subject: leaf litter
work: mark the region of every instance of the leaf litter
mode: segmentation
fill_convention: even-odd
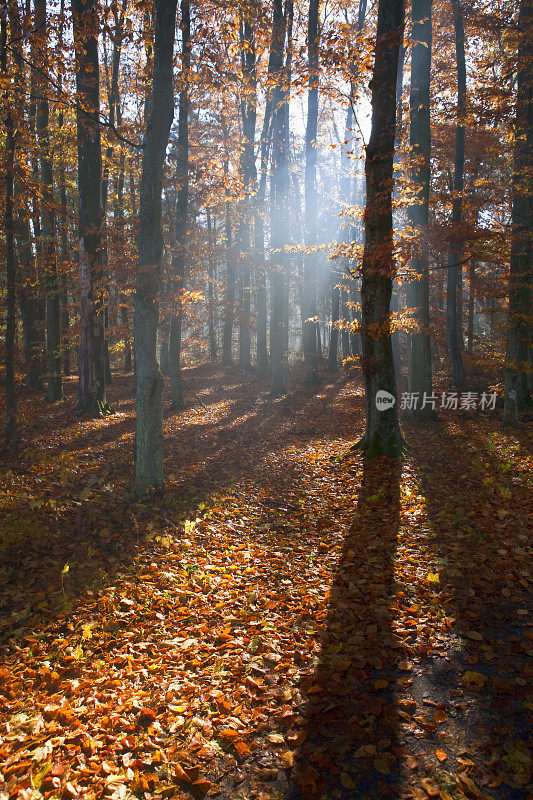
[[[324,384],[316,395],[299,388],[280,401],[270,401],[262,385],[242,374],[202,368],[191,372],[191,381],[206,407],[168,415],[165,421],[168,482],[164,496],[149,507],[133,501],[130,487],[133,410],[125,379],[113,389],[118,415],[93,423],[74,422],[66,405],[44,408],[39,424],[35,422],[35,400],[27,401],[22,429],[27,445],[17,466],[2,465],[2,649],[0,665],[0,798],[16,799],[233,797],[442,798],[526,797],[531,790],[531,624],[530,461],[525,430],[501,433],[497,415],[458,421],[450,412],[435,426],[419,431],[406,420],[404,426],[413,451],[400,468],[386,459],[365,464],[359,455],[342,458],[362,430],[362,391],[344,376]]]

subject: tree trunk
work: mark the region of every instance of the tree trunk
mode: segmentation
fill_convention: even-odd
[[[361,335],[360,331],[361,319],[361,295],[359,282],[355,279],[349,281],[349,298],[352,304],[352,322],[357,329],[352,332],[350,336],[351,351],[354,357],[361,356]],[[359,181],[359,177],[356,171],[353,182],[352,197],[352,205],[362,210],[366,201],[366,191],[364,174],[361,177],[361,184]],[[352,224],[350,236],[353,243],[364,244],[364,224],[358,220],[356,224]]]
[[[251,368],[251,272],[250,268],[252,205],[251,194],[255,191],[257,179],[255,160],[256,92],[256,55],[254,34],[250,8],[245,7],[240,25],[241,44],[242,93],[240,108],[243,136],[240,164],[241,184],[245,197],[241,203],[239,233],[239,248],[242,284],[242,303],[239,324],[239,368],[248,372]]]
[[[233,248],[231,212],[229,199],[225,202],[225,232],[226,254],[226,283],[222,354],[222,366],[231,366],[233,361],[232,352],[233,326],[235,298],[235,288],[236,274]],[[224,170],[226,181],[228,180],[228,163],[226,159],[224,166]]]
[[[80,105],[77,109],[78,183],[79,201],[79,254],[81,297],[81,325],[78,369],[79,377],[77,411],[95,416],[111,413],[106,401],[105,366],[105,322],[104,317],[105,279],[102,260],[102,234],[103,220],[102,197],[102,165],[99,115],[100,111],[98,41],[98,0],[72,0],[74,39],[76,51],[76,86]]]
[[[365,434],[359,445],[370,457],[382,452],[395,457],[401,455],[402,441],[398,420],[396,381],[390,329],[390,301],[395,268],[393,252],[392,209],[393,161],[396,119],[396,86],[399,50],[403,37],[403,0],[379,0],[374,69],[371,83],[372,95],[372,123],[370,140],[367,148],[365,166],[366,180],[365,241],[362,269],[362,365],[365,384],[366,422]]]
[[[215,222],[212,221],[210,209],[206,209],[207,216],[208,238],[208,330],[209,352],[211,362],[216,362],[217,354],[217,347],[214,320],[214,283],[216,279],[216,269],[215,265],[214,254],[216,243],[216,229]]]
[[[267,273],[270,269],[270,265],[266,263],[265,252],[264,216],[268,164],[272,138],[273,84],[275,77],[282,67],[283,53],[286,24],[286,18],[281,12],[281,7],[274,10],[272,33],[267,72],[266,100],[262,131],[260,141],[260,175],[254,211],[254,225],[255,247],[261,262],[257,274],[257,369],[258,377],[266,378],[269,370],[267,340]]]
[[[531,379],[531,278],[533,271],[533,45],[530,33],[533,25],[533,0],[521,0],[519,15],[519,34],[516,122],[512,187],[513,192],[511,260],[509,278],[509,300],[504,391],[504,424],[515,424],[518,420],[518,411],[524,404],[531,389],[527,382]]]
[[[67,377],[71,374],[70,324],[70,319],[68,303],[68,286],[70,274],[70,261],[68,241],[68,212],[65,169],[65,162],[61,154],[59,165],[59,198],[60,212],[59,231],[60,251],[63,264],[63,274],[61,278],[60,301],[61,335],[63,359],[63,372]],[[62,129],[63,117],[61,114],[60,123]]]
[[[335,373],[338,369],[338,337],[339,331],[338,327],[340,307],[340,303],[339,288],[336,282],[339,276],[336,271],[332,268],[330,272],[331,290],[331,328],[330,343],[328,355],[328,370]]]
[[[337,372],[338,364],[339,316],[342,296],[342,310],[343,320],[341,334],[344,356],[345,334],[348,338],[348,348],[349,346],[349,332],[344,323],[344,314],[347,307],[344,297],[345,293],[344,289],[338,286],[339,279],[344,283],[349,280],[348,268],[350,260],[344,256],[340,261],[339,268],[334,268],[334,261],[330,269],[332,322],[328,359],[328,370]],[[351,187],[349,151],[352,145],[353,110],[351,102],[347,110],[344,139],[341,156],[340,202],[346,207],[350,201],[350,191]],[[350,240],[351,227],[346,220],[341,219],[339,233],[339,238],[342,243],[346,243]]]
[[[175,220],[175,250],[172,260],[172,282],[173,306],[170,324],[169,343],[169,368],[171,387],[171,407],[176,410],[184,407],[183,385],[181,371],[181,342],[183,318],[183,304],[181,294],[185,286],[187,266],[187,247],[186,242],[188,207],[189,181],[188,173],[189,165],[189,86],[191,55],[190,24],[190,12],[188,0],[181,0],[182,62],[181,89],[179,95],[179,106],[176,177],[177,183],[177,194]]]
[[[396,178],[395,173],[399,165],[400,159],[403,123],[403,90],[404,68],[406,48],[402,41],[400,48],[396,89],[396,133],[395,150],[393,162],[394,178],[393,201],[398,201],[400,197],[400,183]],[[396,326],[392,333],[392,344],[396,376],[401,375],[401,360],[400,337],[400,331]],[[397,316],[399,309],[399,285],[397,281],[393,280],[390,311]],[[396,235],[402,230],[402,224],[404,212],[398,207],[393,214],[393,225]]]
[[[302,333],[305,368],[304,383],[311,386],[320,384],[317,366],[317,254],[313,249],[317,243],[317,212],[316,179],[317,157],[318,105],[319,81],[319,0],[309,0],[308,30],[307,35],[308,57],[308,105],[305,141],[305,244],[307,250],[304,262],[304,284],[303,289],[304,311],[304,324]]]
[[[119,73],[124,21],[127,2],[122,0],[119,13],[116,3],[111,4],[114,18],[113,49],[111,73],[111,79],[107,89],[110,125],[114,127],[119,107]],[[108,144],[106,151],[102,182],[102,199],[104,234],[103,259],[106,285],[109,281],[109,257],[108,252],[109,248],[107,218],[107,208],[109,181],[109,166],[113,159],[114,152],[112,144]],[[109,309],[107,304],[104,315],[105,331],[105,378],[107,387],[112,384],[112,376],[110,364],[108,335],[109,319]]]
[[[408,210],[408,219],[413,231],[412,256],[410,268],[418,278],[407,285],[407,303],[411,311],[411,318],[417,323],[417,330],[408,335],[408,390],[418,398],[412,405],[412,415],[418,419],[429,417],[434,413],[431,403],[425,401],[432,393],[431,351],[430,347],[428,231],[430,175],[431,134],[430,129],[430,78],[432,39],[431,0],[412,0],[412,38],[410,109],[410,156],[411,160],[410,177],[415,196]]]
[[[353,103],[355,102],[355,79],[359,71],[359,65],[354,62],[351,66],[350,104],[347,109],[345,128],[345,134],[341,157],[340,202],[345,205],[349,205],[351,187],[349,153],[354,143],[352,132],[354,121]],[[336,285],[336,278],[340,278],[344,281],[349,280],[348,270],[349,264],[349,259],[342,259],[338,271],[331,267],[331,291],[332,325],[328,358],[328,370],[337,371],[339,330],[338,324],[341,301],[341,296],[344,290]],[[364,28],[367,4],[366,0],[359,0],[356,33],[359,37]],[[353,234],[352,226],[345,221],[341,220],[340,227],[340,242],[347,243],[352,238]],[[357,197],[357,176],[354,177],[355,193]],[[350,335],[347,328],[345,333],[348,337],[348,348],[350,345]],[[340,336],[344,336],[344,325]],[[344,351],[344,338],[342,340]]]
[[[287,260],[284,250],[288,237],[287,205],[288,195],[288,140],[287,117],[284,99],[285,88],[284,83],[283,56],[286,27],[286,18],[283,13],[281,0],[274,0],[271,56],[273,60],[272,77],[275,82],[273,94],[271,177],[271,290],[270,349],[272,373],[271,397],[279,397],[286,393],[283,370],[284,314],[284,277]]]
[[[6,404],[5,439],[7,448],[14,451],[17,446],[17,397],[15,371],[16,351],[16,264],[14,226],[14,178],[16,135],[15,121],[7,89],[3,97],[5,110],[4,124],[5,134],[5,159],[4,163],[5,197],[4,222],[6,268],[6,321],[5,344],[5,382]],[[7,80],[7,20],[2,14],[0,34],[0,71]]]
[[[53,181],[49,126],[49,109],[46,82],[38,72],[37,87],[38,98],[36,120],[36,128],[39,147],[40,173],[40,185],[42,197],[41,234],[42,260],[44,273],[43,278],[46,294],[45,306],[46,324],[46,390],[45,397],[48,402],[55,402],[63,399],[61,368],[61,335],[60,296],[57,270],[56,231],[52,185]],[[35,26],[34,35],[41,59],[47,60],[47,17],[46,0],[34,0],[35,16]]]
[[[468,312],[467,335],[467,344],[468,350],[471,354],[473,351],[474,316],[475,294],[475,272],[476,262],[471,258],[469,269],[469,289]]]
[[[144,142],[140,199],[139,264],[136,283],[135,314],[136,419],[135,446],[135,478],[136,494],[142,495],[151,490],[160,488],[163,483],[163,433],[162,429],[163,391],[163,380],[157,360],[156,348],[159,319],[159,296],[163,242],[161,226],[161,201],[165,156],[174,110],[172,72],[177,0],[155,0],[156,14],[152,90],[153,101]]]
[[[35,262],[32,248],[30,227],[26,208],[19,209],[17,214],[16,229],[16,236],[19,272],[18,288],[19,302],[22,321],[24,348],[24,356],[26,371],[26,386],[30,389],[39,391],[42,387],[41,364],[41,338],[39,328],[39,313],[38,302],[35,290],[36,279],[35,270]],[[16,185],[15,195],[19,198],[20,192]]]
[[[45,347],[45,302],[40,289],[43,282],[40,205],[38,193],[32,192],[32,209],[33,239],[35,251],[36,269],[36,283],[37,289],[35,293],[36,327],[39,342],[40,366],[40,372],[39,387],[42,387],[44,376],[43,366]],[[31,164],[32,176],[35,186],[39,181],[39,171],[38,150],[36,138],[37,92],[37,73],[36,69],[30,69],[30,89],[28,113],[28,126],[31,145]],[[30,51],[32,62],[36,63],[38,59],[35,40],[32,36]]]
[[[16,239],[16,257],[18,265],[17,288],[22,321],[27,388],[37,390],[42,389],[41,360],[42,342],[39,327],[39,306],[36,288],[38,281],[31,237],[30,222],[30,212],[22,186],[15,181],[14,186],[15,235]],[[14,3],[9,6],[9,16],[14,43],[13,52],[13,59],[15,75],[15,88],[18,106],[22,109],[24,105],[25,82],[24,65],[22,54],[22,33],[18,6]],[[31,141],[33,132],[30,116],[27,117]],[[21,122],[25,119],[22,114]]]
[[[464,120],[466,100],[466,71],[464,31],[461,0],[452,0],[454,19],[458,84],[457,105],[457,119],[455,149],[455,160],[453,186],[452,217],[452,238],[448,258],[446,302],[447,337],[454,382],[459,388],[464,382],[464,369],[461,350],[462,331],[459,337],[459,326],[461,322],[458,317],[457,300],[459,281],[459,274],[462,249],[460,245],[458,227],[462,221],[462,201],[465,149],[465,131]]]
[[[256,207],[254,211],[254,241],[259,263],[256,274],[256,341],[257,375],[260,379],[268,376],[267,321],[267,283],[266,276],[267,268],[265,260],[264,233],[264,222],[263,217],[264,205],[258,209],[260,190],[258,192]]]

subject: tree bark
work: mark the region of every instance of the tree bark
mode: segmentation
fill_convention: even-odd
[[[46,332],[46,390],[45,397],[48,402],[55,402],[63,399],[61,368],[61,335],[60,294],[57,269],[56,234],[53,194],[53,171],[49,127],[49,105],[46,93],[47,89],[45,79],[39,74],[37,80],[37,90],[38,96],[36,120],[36,129],[39,148],[40,174],[40,184],[42,195],[41,234],[41,246],[43,270],[43,283],[46,291],[45,304]],[[40,53],[40,58],[45,60],[46,67],[48,43],[47,38],[47,15],[46,0],[34,0],[35,16],[34,36]]]
[[[255,247],[261,262],[256,276],[257,284],[257,376],[263,378],[268,376],[269,364],[267,341],[267,314],[268,310],[267,287],[267,273],[270,274],[270,267],[265,258],[265,246],[264,215],[268,164],[271,147],[273,126],[272,122],[274,91],[274,82],[283,65],[283,54],[287,17],[283,15],[280,8],[274,8],[272,34],[271,38],[267,71],[267,81],[265,110],[260,141],[260,174],[254,212],[254,225]]]
[[[175,250],[172,260],[172,284],[173,305],[170,324],[169,343],[169,369],[171,388],[171,407],[175,409],[183,408],[184,404],[183,385],[181,371],[181,340],[184,309],[181,294],[185,286],[187,267],[187,246],[186,242],[188,209],[189,183],[189,89],[191,54],[190,23],[190,12],[188,0],[181,0],[182,62],[181,89],[179,95],[179,105],[176,178],[177,182],[177,194],[175,218]]]
[[[222,354],[222,366],[231,366],[233,361],[232,350],[233,331],[235,296],[235,288],[236,274],[233,247],[231,211],[229,198],[225,201],[225,232],[226,254],[226,278],[225,307],[223,333]],[[226,160],[224,164],[224,171],[227,183],[228,177],[228,161]]]
[[[349,277],[349,259],[341,259],[340,270],[331,269],[331,289],[332,325],[328,358],[328,369],[336,372],[338,359],[339,327],[338,323],[340,312],[342,316],[342,328],[341,332],[342,352],[344,357],[348,357],[351,346],[355,338],[355,334],[350,335],[349,328],[344,326],[349,317],[346,294],[346,289],[337,287],[335,278],[339,277],[348,282],[350,297],[355,291],[355,281]],[[354,143],[352,132],[354,121],[354,109],[356,80],[360,66],[353,62],[350,66],[350,102],[346,112],[345,134],[341,157],[340,201],[347,206],[351,199],[354,205],[357,199],[357,176],[354,177],[354,197],[350,198],[351,190],[351,184],[349,152]],[[360,36],[364,28],[367,4],[366,0],[359,0],[356,29],[356,35]],[[346,222],[341,220],[339,235],[341,242],[346,243],[354,238],[354,228]]]
[[[394,185],[393,192],[393,201],[398,201],[400,194],[400,182],[396,180],[395,173],[400,162],[403,121],[403,91],[405,56],[407,47],[402,42],[400,48],[396,89],[396,133],[395,150],[393,164]],[[401,354],[399,330],[396,326],[392,333],[392,344],[396,376],[401,375]],[[398,315],[399,307],[399,294],[400,288],[397,280],[393,280],[390,311]],[[393,215],[393,225],[396,235],[402,230],[403,210],[397,208]]]
[[[68,211],[65,168],[65,161],[61,154],[59,162],[59,204],[60,208],[59,233],[60,251],[63,264],[63,273],[61,277],[60,298],[61,337],[63,361],[63,371],[66,376],[70,376],[71,370],[70,325],[70,318],[68,302],[68,287],[70,275],[70,259],[68,241]],[[60,130],[63,124],[63,116],[61,113],[60,122]]]
[[[241,299],[242,303],[239,321],[239,368],[248,372],[251,368],[251,272],[250,268],[252,205],[251,194],[255,191],[257,179],[255,159],[256,95],[256,55],[252,16],[249,8],[245,7],[240,25],[241,47],[242,93],[240,108],[243,136],[240,164],[241,181],[244,197],[240,205],[239,242],[239,251],[241,267],[242,288]]]
[[[208,239],[208,330],[209,354],[211,362],[216,362],[217,354],[217,345],[215,332],[214,315],[214,283],[216,279],[216,269],[214,255],[216,243],[216,225],[211,216],[211,212],[208,207],[206,210],[207,217]]]
[[[512,234],[509,282],[509,300],[504,391],[504,408],[503,421],[506,425],[518,423],[518,410],[523,407],[531,390],[531,278],[533,271],[533,45],[530,33],[533,25],[533,0],[521,0],[519,15],[519,34],[515,143],[512,185],[513,198],[512,207]]]
[[[408,217],[413,237],[413,250],[410,269],[418,277],[407,285],[407,303],[410,308],[411,318],[417,323],[417,330],[408,335],[408,391],[417,395],[419,401],[413,404],[412,416],[418,419],[430,417],[434,413],[431,403],[425,403],[424,399],[432,395],[431,350],[430,346],[428,232],[430,175],[431,134],[430,127],[430,80],[432,41],[431,0],[412,0],[412,38],[410,109],[410,175],[412,187],[415,193],[412,204],[408,207]]]
[[[79,196],[79,253],[81,300],[81,323],[78,368],[79,377],[77,411],[95,416],[111,412],[106,400],[105,365],[105,277],[103,272],[102,235],[103,219],[102,196],[102,164],[99,116],[100,110],[98,40],[98,0],[72,0],[74,39],[76,51],[76,85],[79,102],[77,109],[78,188]]]
[[[366,182],[365,241],[362,269],[362,365],[365,384],[366,424],[365,434],[359,445],[369,457],[382,453],[399,457],[402,449],[402,440],[398,420],[397,392],[390,329],[390,301],[395,268],[393,252],[392,208],[393,163],[396,119],[396,85],[400,44],[403,39],[404,0],[379,0],[374,69],[371,82],[372,96],[372,120],[370,140],[367,149],[365,166]],[[381,397],[393,399],[382,406],[378,404]]]
[[[16,133],[15,119],[7,88],[4,93],[4,111],[5,149],[4,164],[5,198],[4,221],[6,271],[6,321],[5,344],[5,383],[6,405],[5,436],[6,445],[9,450],[16,451],[18,438],[17,421],[17,396],[15,370],[16,352],[16,263],[14,225],[14,180]],[[0,33],[0,70],[4,77],[8,79],[7,52],[7,18],[2,14]]]
[[[36,289],[38,279],[31,238],[29,205],[20,185],[14,180],[15,239],[16,243],[17,288],[22,321],[27,388],[37,390],[42,389],[41,360],[42,342],[39,327],[39,305]],[[24,108],[24,97],[26,89],[22,47],[21,24],[18,6],[13,2],[9,8],[9,17],[14,45],[12,50],[15,78],[15,93],[18,108]],[[31,138],[33,131],[29,114],[28,125]],[[23,111],[21,112],[21,123],[24,119]]]
[[[272,110],[271,201],[271,269],[270,273],[271,291],[270,348],[272,375],[271,397],[280,397],[286,392],[283,369],[284,315],[284,278],[287,260],[284,250],[288,237],[287,205],[289,172],[288,167],[288,121],[285,106],[285,96],[283,56],[286,28],[286,17],[283,13],[281,0],[274,0],[271,56],[273,61],[273,67],[271,73],[274,82]]]
[[[161,226],[161,199],[165,157],[174,111],[172,74],[177,0],[155,0],[156,14],[152,90],[153,101],[144,143],[140,199],[139,265],[136,282],[135,315],[136,417],[135,448],[135,485],[138,496],[159,488],[163,485],[163,433],[162,428],[163,380],[156,357],[157,332],[159,321],[159,296],[163,242]]]
[[[474,321],[475,289],[475,280],[476,276],[475,273],[476,263],[473,259],[470,261],[469,272],[469,288],[468,311],[467,334],[467,344],[468,350],[471,354],[473,351]]]
[[[304,384],[311,386],[321,384],[317,369],[317,271],[316,267],[317,255],[315,249],[317,242],[317,211],[316,180],[317,158],[318,106],[319,82],[319,0],[309,0],[308,30],[307,35],[308,57],[308,105],[305,141],[305,237],[306,253],[304,263],[304,283],[303,290],[304,312],[304,324],[302,333],[305,368]]]
[[[454,383],[460,387],[464,382],[465,377],[461,349],[462,330],[459,337],[459,325],[463,323],[458,319],[457,296],[459,281],[459,273],[462,248],[460,246],[458,228],[462,221],[462,202],[465,150],[465,134],[464,117],[466,109],[466,71],[464,30],[461,0],[452,0],[454,19],[458,86],[457,97],[457,117],[452,209],[452,238],[448,258],[446,302],[447,336]]]

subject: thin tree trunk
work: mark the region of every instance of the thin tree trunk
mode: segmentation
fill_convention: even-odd
[[[286,30],[286,49],[285,64],[283,70],[283,113],[284,117],[283,126],[285,141],[284,148],[286,152],[286,174],[287,214],[290,215],[290,93],[292,77],[293,41],[294,0],[286,0],[284,11]],[[283,280],[283,344],[282,359],[283,363],[288,365],[289,357],[290,291],[291,269],[293,258],[292,254],[287,254],[284,259]],[[286,245],[291,242],[291,225],[287,223],[286,238]]]
[[[77,109],[78,180],[79,204],[79,254],[81,297],[81,324],[78,369],[79,377],[77,411],[95,416],[110,413],[106,398],[105,367],[105,327],[104,312],[105,284],[102,259],[102,236],[103,220],[102,197],[102,164],[100,126],[98,120],[100,108],[99,85],[98,32],[98,0],[72,0],[74,39],[76,51],[76,84],[78,97],[85,110]]]
[[[430,118],[430,79],[432,44],[431,0],[412,0],[412,38],[410,109],[410,153],[411,161],[410,176],[415,195],[408,209],[408,217],[414,237],[410,269],[418,278],[407,285],[407,303],[411,310],[411,317],[416,323],[418,329],[408,335],[408,389],[418,400],[412,404],[412,416],[418,419],[429,417],[435,412],[431,403],[426,401],[432,394],[431,350],[430,346],[428,233],[431,143]]]
[[[267,322],[267,283],[266,276],[267,268],[265,260],[264,231],[264,223],[263,219],[264,203],[260,209],[257,202],[254,214],[254,241],[259,263],[256,274],[256,342],[257,374],[259,378],[265,378],[268,374]],[[260,191],[257,193],[259,199]]]
[[[304,262],[304,284],[303,288],[304,310],[304,325],[302,333],[305,368],[304,384],[317,385],[321,382],[317,370],[317,255],[314,249],[317,243],[317,200],[316,191],[317,145],[319,77],[319,0],[309,0],[308,30],[307,35],[308,57],[308,105],[305,144],[305,243],[307,251]]]
[[[264,217],[268,162],[272,137],[273,85],[274,77],[282,67],[286,20],[279,8],[279,13],[275,8],[274,13],[267,72],[267,83],[266,100],[263,125],[260,141],[260,175],[255,205],[254,224],[255,246],[258,256],[261,261],[257,274],[257,369],[258,377],[265,378],[268,374],[267,321],[267,273],[272,266],[265,261],[265,244]]]
[[[400,48],[396,89],[396,136],[393,166],[394,174],[393,201],[398,201],[400,194],[400,183],[395,174],[401,158],[401,145],[403,125],[403,84],[406,47],[402,42]],[[401,360],[400,337],[399,330],[396,326],[392,333],[392,344],[396,376],[401,375]],[[390,311],[397,316],[399,309],[399,285],[397,280],[393,280]],[[404,216],[404,211],[397,208],[393,215],[393,226],[396,234],[402,229],[402,223]]]
[[[46,294],[45,306],[46,322],[46,401],[55,402],[63,399],[61,368],[61,337],[60,294],[57,270],[56,235],[55,215],[53,208],[53,178],[52,155],[50,144],[49,121],[49,106],[46,94],[47,89],[45,81],[39,74],[37,85],[38,98],[36,120],[36,127],[40,160],[40,186],[42,194],[41,241],[44,274],[43,278]],[[42,59],[46,59],[48,45],[47,38],[47,17],[46,0],[34,0],[35,16],[35,25],[34,36]]]
[[[125,239],[124,203],[125,165],[124,151],[122,148],[121,157],[121,163],[116,192],[117,201],[116,212],[116,226],[118,233],[118,237],[119,245],[123,246]],[[123,330],[124,342],[124,356],[123,371],[128,374],[132,369],[132,351],[129,324],[130,317],[128,296],[123,293],[121,303],[121,325]],[[132,207],[135,208],[135,197],[133,190],[132,195]]]
[[[241,43],[242,93],[240,107],[243,135],[240,168],[242,186],[245,196],[241,203],[239,233],[239,250],[241,266],[242,290],[242,303],[239,324],[239,368],[248,372],[251,368],[251,274],[250,265],[252,206],[251,193],[255,191],[257,179],[255,160],[256,92],[256,58],[255,43],[251,10],[245,7],[240,25]]]
[[[339,332],[338,325],[339,321],[340,305],[339,287],[336,282],[339,277],[338,273],[331,267],[330,273],[331,291],[331,326],[330,343],[328,355],[328,370],[335,373],[338,369],[338,336]]]
[[[518,54],[518,69],[515,143],[514,147],[511,260],[509,278],[509,301],[504,392],[504,424],[515,424],[518,420],[518,411],[525,403],[528,394],[531,390],[527,382],[531,380],[531,278],[533,271],[533,45],[530,33],[533,25],[533,0],[521,0],[519,15],[520,40]]]
[[[163,380],[157,360],[156,348],[159,319],[159,299],[163,242],[161,226],[161,198],[165,156],[174,111],[172,72],[177,0],[155,0],[155,37],[152,87],[153,104],[147,127],[143,152],[140,203],[139,264],[136,283],[135,314],[136,416],[135,449],[135,478],[136,494],[142,495],[151,490],[160,488],[163,483],[163,433],[162,429],[163,393]]]
[[[264,117],[264,122],[260,141],[261,169],[254,210],[254,238],[255,248],[259,261],[256,277],[256,322],[257,338],[256,342],[257,360],[257,374],[259,378],[267,378],[269,367],[267,340],[267,314],[268,310],[267,289],[267,265],[265,257],[265,242],[264,221],[268,158],[271,129],[271,113],[272,103],[269,84],[267,91],[267,98]],[[272,44],[268,70],[269,68],[268,78],[271,77]]]
[[[32,198],[32,211],[33,237],[36,261],[36,288],[35,293],[36,329],[38,337],[39,363],[40,372],[38,386],[42,388],[44,373],[43,367],[45,348],[45,303],[41,288],[43,281],[40,204],[38,194],[34,192]],[[30,90],[28,114],[28,122],[29,136],[31,144],[31,166],[33,182],[37,186],[39,179],[39,171],[38,150],[36,136],[37,92],[37,73],[36,69],[30,69]],[[36,63],[38,58],[35,39],[32,37],[30,53],[32,62]]]
[[[39,314],[38,303],[35,291],[36,276],[35,271],[35,260],[33,254],[29,221],[27,214],[27,208],[18,209],[16,224],[16,237],[19,273],[18,280],[18,292],[23,331],[24,349],[24,356],[26,371],[26,386],[30,389],[39,391],[42,387],[41,364],[41,336],[38,328],[39,322]],[[15,196],[20,198],[20,193],[15,183]]]
[[[111,5],[114,17],[113,52],[112,61],[111,80],[108,86],[109,123],[112,127],[115,123],[119,94],[119,73],[123,31],[127,0],[122,0],[120,13],[115,2]],[[103,252],[104,272],[106,284],[106,294],[108,294],[109,270],[109,246],[108,237],[107,214],[109,179],[109,166],[113,159],[113,147],[110,143],[106,150],[102,181],[102,201],[104,234],[103,238],[104,242]],[[107,387],[112,384],[112,376],[110,363],[108,333],[109,323],[109,306],[107,303],[104,314],[105,332],[105,378]]]
[[[4,163],[5,199],[4,219],[6,274],[6,321],[5,344],[5,383],[6,405],[5,436],[7,449],[16,450],[18,437],[17,426],[17,397],[15,371],[16,351],[16,262],[14,228],[14,176],[16,135],[15,120],[7,89],[4,94],[5,115],[4,119],[5,139],[5,159]],[[7,79],[7,18],[2,14],[0,34],[0,71]]]
[[[31,238],[29,207],[21,186],[14,180],[14,198],[17,280],[17,286],[22,323],[24,346],[24,356],[26,371],[26,385],[29,389],[40,390],[42,386],[41,365],[41,335],[39,329],[39,307],[36,289],[38,282]],[[24,109],[25,81],[24,64],[22,56],[22,32],[18,4],[12,3],[9,8],[9,16],[14,44],[12,51],[15,77],[15,90],[18,108]],[[28,116],[28,125],[31,139],[33,130],[30,116]],[[21,123],[24,119],[22,111],[21,116]]]
[[[349,357],[351,345],[355,335],[350,336],[349,329],[345,325],[349,318],[346,293],[350,296],[352,292],[336,285],[336,277],[348,282],[351,291],[354,281],[349,276],[349,259],[343,257],[337,271],[332,264],[331,271],[331,293],[332,323],[328,359],[328,370],[336,371],[338,364],[339,318],[339,307],[342,321],[341,338],[343,357]],[[352,63],[350,70],[351,75],[350,88],[350,103],[347,109],[344,140],[341,155],[340,202],[346,205],[350,204],[351,183],[349,153],[354,143],[352,132],[354,121],[355,88],[359,67],[358,63]],[[367,4],[366,0],[359,0],[356,28],[355,33],[359,37],[364,28]],[[352,226],[341,220],[339,236],[341,243],[348,243],[353,237]],[[357,175],[354,179],[354,204],[357,196]]]
[[[352,314],[351,321],[356,328],[350,336],[351,350],[354,357],[361,356],[361,335],[360,331],[361,319],[361,299],[360,286],[357,280],[354,279],[349,282],[349,294],[352,305]],[[352,205],[362,210],[366,201],[365,178],[361,175],[361,185],[359,182],[359,177],[357,171],[354,177],[352,196]],[[351,240],[352,242],[364,245],[364,225],[360,220],[357,223],[351,226]]]
[[[68,301],[68,285],[70,273],[70,268],[67,271],[67,264],[70,267],[70,262],[68,240],[68,213],[65,168],[65,164],[62,154],[59,161],[59,201],[61,217],[59,223],[59,233],[60,251],[63,264],[63,273],[61,277],[60,302],[61,333],[63,362],[63,373],[69,377],[71,370],[70,329],[70,319]],[[60,123],[60,129],[63,123],[61,114]]]
[[[455,160],[453,186],[452,217],[452,239],[448,257],[446,302],[447,334],[450,357],[455,385],[460,387],[464,382],[464,369],[461,350],[461,338],[459,334],[459,325],[462,324],[458,317],[457,300],[459,281],[459,273],[462,248],[460,246],[458,228],[462,221],[462,201],[465,149],[465,130],[464,121],[466,98],[466,72],[464,31],[461,0],[452,0],[454,19],[458,84],[457,105],[457,119],[455,149]]]
[[[225,232],[226,254],[226,283],[222,352],[222,362],[223,366],[231,366],[233,361],[232,350],[235,297],[235,289],[236,275],[234,255],[233,251],[232,226],[230,202],[226,199],[225,206]],[[228,161],[226,160],[224,164],[224,170],[226,181],[228,180]]]
[[[216,226],[215,221],[212,221],[210,209],[207,207],[208,247],[208,330],[209,352],[211,362],[216,362],[217,354],[217,347],[214,320],[214,283],[216,279],[216,270],[214,257],[214,253],[216,245]]]
[[[187,266],[187,246],[186,242],[188,207],[189,183],[188,171],[189,167],[189,84],[191,56],[190,23],[190,12],[188,0],[181,0],[182,62],[182,83],[179,95],[179,106],[176,179],[177,183],[177,194],[175,220],[175,251],[172,261],[173,306],[170,324],[169,343],[169,369],[171,388],[171,408],[180,409],[184,404],[183,385],[181,371],[181,348],[182,328],[184,311],[181,293],[185,287]]]
[[[270,348],[272,375],[271,397],[280,397],[286,392],[283,372],[284,312],[284,277],[287,259],[284,250],[288,237],[287,205],[288,195],[288,137],[284,79],[283,56],[286,28],[286,17],[283,13],[281,0],[274,0],[271,56],[274,62],[271,74],[275,82],[273,93],[271,176],[271,297]]]
[[[467,342],[468,350],[471,354],[473,351],[474,316],[475,294],[475,273],[476,263],[472,258],[469,268],[469,289],[468,312],[467,335]]]
[[[348,269],[349,261],[348,257],[342,257],[338,268],[334,267],[333,261],[330,269],[332,324],[328,357],[328,370],[337,372],[338,364],[339,317],[341,302],[341,296],[345,294],[344,289],[338,286],[339,279],[345,282],[348,278]],[[350,194],[351,184],[349,152],[353,143],[352,136],[352,129],[354,122],[352,102],[347,110],[344,139],[341,155],[340,201],[345,207],[350,201]],[[341,243],[347,243],[350,238],[350,227],[347,221],[341,218],[339,236]],[[347,327],[345,328],[343,319],[341,335],[344,356],[344,331],[349,336]],[[343,296],[342,307],[343,318],[346,302]]]
[[[397,394],[390,328],[390,301],[395,268],[393,250],[392,207],[393,161],[396,119],[396,87],[399,50],[403,37],[403,25],[404,15],[403,0],[379,0],[374,69],[371,83],[372,91],[372,124],[365,165],[366,178],[365,243],[362,268],[362,366],[365,383],[366,427],[364,436],[359,445],[370,457],[382,452],[395,457],[401,454],[402,440],[398,420]]]
[[[60,312],[63,373],[68,377],[71,373],[70,322],[68,299],[68,286],[70,279],[70,256],[68,244],[68,212],[66,182],[66,174],[64,150],[64,141],[60,141],[59,166],[59,199],[60,217],[58,222],[59,240],[62,269],[60,279]],[[63,49],[65,17],[65,0],[61,0],[58,36],[59,49]],[[60,138],[64,131],[64,112],[61,106],[57,116],[57,122]],[[58,81],[61,91],[63,87],[64,66],[60,59]]]

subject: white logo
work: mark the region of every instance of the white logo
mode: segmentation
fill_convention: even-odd
[[[378,390],[375,398],[376,408],[380,411],[385,411],[394,406],[396,399],[393,395],[388,392],[384,390]]]

